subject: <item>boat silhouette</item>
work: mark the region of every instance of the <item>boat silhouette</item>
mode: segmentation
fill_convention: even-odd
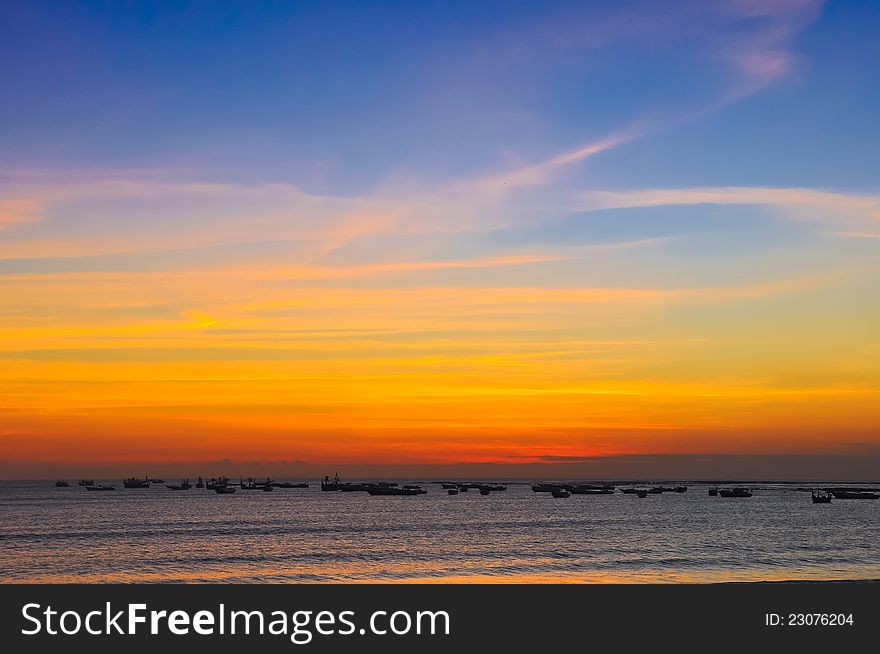
[[[811,492],[812,503],[831,503],[833,496],[829,491],[823,490],[815,490]]]
[[[70,485],[67,481],[63,480],[59,480],[55,482],[55,486],[58,487],[69,487]]]
[[[172,490],[178,491],[183,490],[188,490],[192,487],[188,479],[184,479],[182,483],[177,485],[166,485],[166,487]]]
[[[565,487],[571,494],[584,495],[607,495],[614,494],[614,488],[598,488],[588,485],[569,485]]]
[[[719,492],[719,490],[717,487],[713,487],[708,490],[708,495],[711,496],[717,496]]]
[[[129,489],[133,489],[150,488],[150,482],[149,478],[144,478],[143,480],[132,477],[123,481],[124,488]]]
[[[227,485],[217,485],[212,489],[218,494],[233,494],[236,490],[235,486]]]
[[[325,476],[321,482],[321,491],[329,492],[334,491],[339,491],[341,483],[337,472],[332,482],[329,477],[330,476]]]
[[[718,494],[722,497],[727,498],[748,498],[752,497],[753,493],[749,490],[741,487],[729,489],[720,489]]]
[[[412,496],[426,494],[427,491],[417,486],[406,486],[400,487],[384,485],[380,486],[378,485],[367,489],[368,494],[372,496]]]
[[[79,486],[91,486],[95,484],[94,480],[90,479],[80,479],[78,483]]]
[[[551,493],[552,497],[557,498],[566,498],[570,497],[571,493],[567,489],[560,487],[552,489]]]
[[[830,491],[833,495],[835,499],[878,499],[880,497],[877,493],[866,491],[848,490],[839,489]]]
[[[115,490],[115,486],[111,485],[98,485],[93,484],[85,486],[87,491],[111,491]]]

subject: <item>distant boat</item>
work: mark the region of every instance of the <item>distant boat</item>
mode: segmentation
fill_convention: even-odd
[[[569,498],[572,492],[560,487],[552,489],[551,493],[552,497],[557,498]]]
[[[401,488],[389,486],[376,486],[368,489],[367,492],[372,496],[413,496],[427,493],[427,491],[417,487],[401,487]]]
[[[177,485],[166,485],[166,487],[172,490],[178,491],[183,490],[188,490],[192,487],[188,479],[184,479],[182,483]]]
[[[447,488],[448,495],[458,495],[460,491],[459,490],[458,488],[449,488],[448,490]]]
[[[79,486],[91,486],[95,484],[94,480],[88,479],[81,479],[78,483]]]
[[[874,492],[866,491],[844,490],[835,490],[831,492],[835,499],[876,499],[880,498],[880,495]]]
[[[200,475],[197,481],[196,488],[204,488],[205,486],[203,479]]]
[[[93,484],[85,486],[87,491],[111,491],[115,490],[115,486],[111,485],[96,485]]]
[[[574,493],[574,489],[577,488],[587,490],[592,490],[601,491],[612,494],[616,487],[614,484],[601,484],[579,483],[567,484],[563,485],[564,488]]]
[[[273,492],[275,489],[273,485],[268,483],[263,485],[262,490],[264,492]]]
[[[609,495],[614,493],[614,488],[596,488],[589,485],[570,485],[565,488],[572,494],[585,495]]]
[[[338,484],[338,490],[342,492],[364,492],[368,491],[372,487],[376,486],[379,484],[344,482],[343,482]]]
[[[218,494],[230,494],[234,493],[236,489],[234,486],[226,485],[219,485],[214,487],[214,491]]]
[[[63,480],[59,480],[55,482],[55,486],[58,487],[69,487],[70,485],[67,481]]]
[[[708,490],[708,494],[711,496],[717,496],[719,492],[719,491],[717,487],[713,487]]]
[[[636,489],[636,494],[638,498],[646,498],[649,493],[650,492],[646,489]]]
[[[638,489],[634,487],[630,488],[623,488],[619,489],[622,493],[627,494],[637,494],[639,493],[641,489]]]
[[[227,477],[223,476],[217,478],[213,478],[205,483],[205,488],[209,490],[216,490],[217,488],[229,486],[229,481]]]
[[[823,490],[815,490],[811,492],[812,502],[815,503],[831,503],[833,496],[829,491]]]
[[[489,495],[491,491],[490,490],[488,487],[484,487],[480,488],[480,494],[483,495]]]
[[[533,492],[551,492],[556,489],[561,488],[560,484],[541,483],[537,483],[531,486]]]
[[[300,483],[288,482],[276,483],[275,486],[278,488],[288,488],[286,489],[295,488],[309,488],[309,483],[305,482]]]
[[[338,472],[335,476],[333,481],[330,480],[329,476],[325,476],[321,482],[321,491],[339,491],[341,483],[339,479]]]
[[[458,489],[458,485],[456,483],[448,482],[441,482],[441,487],[448,490],[451,489]]]
[[[679,493],[684,493],[686,492],[688,487],[686,486],[675,486],[673,489],[674,492]]]
[[[667,489],[661,486],[659,487],[653,487],[646,491],[649,494],[661,494],[667,490],[671,490],[672,489]]]
[[[752,497],[753,493],[747,489],[739,487],[731,489],[723,489],[719,490],[719,496],[726,498],[748,498]]]
[[[148,478],[142,480],[131,477],[123,481],[124,488],[129,489],[133,489],[150,488],[150,482]]]

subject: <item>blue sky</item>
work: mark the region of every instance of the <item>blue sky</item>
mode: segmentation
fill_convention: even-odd
[[[397,175],[448,179],[540,159],[621,130],[644,130],[644,135],[604,157],[600,168],[584,170],[585,183],[623,185],[792,185],[870,188],[879,94],[868,62],[878,58],[876,4],[851,2],[681,3],[454,3],[270,3],[100,3],[4,2],[0,32],[4,52],[0,72],[6,96],[0,111],[0,159],[5,167],[180,168],[190,174],[236,181],[295,181],[319,191],[346,194],[368,191]]]

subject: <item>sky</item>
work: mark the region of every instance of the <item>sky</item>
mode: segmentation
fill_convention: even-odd
[[[677,475],[866,477],[880,465],[880,87],[880,6],[874,2],[799,0],[640,2],[65,2],[0,0],[0,477],[189,473],[366,474]]]

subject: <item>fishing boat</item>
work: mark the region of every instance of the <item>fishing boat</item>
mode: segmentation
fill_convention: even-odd
[[[262,486],[262,491],[265,492],[272,492],[276,489],[275,488],[272,484],[267,483]]]
[[[184,490],[188,490],[192,488],[192,485],[190,484],[188,479],[184,479],[181,484],[173,485],[175,484],[167,485],[165,486],[172,490],[179,491]]]
[[[441,488],[449,490],[454,489],[458,490],[458,486],[456,483],[448,482],[441,482]]]
[[[449,488],[448,490],[447,488],[448,495],[458,495],[460,491],[459,490],[458,488]]]
[[[218,494],[231,494],[235,492],[236,488],[230,485],[225,485],[221,486],[215,486],[214,491]]]
[[[543,483],[537,483],[531,486],[533,492],[551,492],[554,490],[563,487],[559,484]]]
[[[204,488],[205,486],[203,479],[200,475],[197,481],[196,488]]]
[[[638,498],[645,498],[648,496],[649,492],[647,489],[636,489],[636,494]]]
[[[59,480],[55,482],[55,486],[58,487],[69,487],[70,485],[67,481],[63,480]]]
[[[831,503],[833,496],[829,491],[823,490],[815,490],[811,492],[812,502],[815,503]]]
[[[204,484],[207,490],[215,490],[218,488],[225,487],[229,486],[229,481],[227,477],[223,476],[217,478],[212,478]]]
[[[686,486],[675,486],[673,489],[674,492],[679,493],[684,493],[686,492],[688,487]]]
[[[340,490],[341,483],[337,472],[335,476],[333,481],[330,480],[329,476],[325,476],[321,482],[321,491],[336,491]]]
[[[78,483],[79,486],[91,486],[95,485],[95,484],[94,480],[90,479],[80,479]]]
[[[85,487],[87,491],[111,491],[115,490],[115,486],[111,485],[98,485],[92,484]]]
[[[480,494],[483,495],[489,495],[491,491],[490,490],[490,489],[486,487],[482,487],[481,489],[480,487]]]
[[[132,477],[127,479],[123,481],[124,488],[129,489],[133,489],[150,488],[150,482],[148,478],[143,479],[143,480]]]
[[[663,487],[662,486],[658,487],[653,487],[645,491],[649,494],[661,494],[667,490]]]
[[[288,488],[286,489],[295,488],[309,488],[309,483],[305,482],[300,483],[288,482],[276,483],[275,486],[278,488]]]
[[[589,485],[570,485],[565,487],[570,493],[580,495],[608,495],[614,493],[614,488],[596,488]]]
[[[346,482],[344,483],[340,483],[338,490],[342,492],[364,492],[368,491],[372,487],[376,486],[379,484],[363,483],[358,483]]]
[[[741,487],[729,489],[720,489],[718,492],[721,497],[728,498],[748,498],[752,497],[753,493],[749,490]]]
[[[634,487],[630,488],[623,488],[619,489],[622,493],[627,494],[638,494],[641,490]]]
[[[708,495],[711,496],[717,496],[719,492],[719,490],[717,487],[713,487],[708,490]]]
[[[831,491],[835,499],[876,499],[880,498],[880,495],[874,492],[866,491],[844,490],[835,490]]]
[[[569,498],[571,494],[569,490],[559,487],[552,489],[551,493],[552,497],[557,498]]]
[[[573,493],[573,488],[578,488],[582,489],[609,492],[613,493],[616,487],[614,484],[602,484],[580,483],[576,483],[574,484],[566,484],[562,486]]]

